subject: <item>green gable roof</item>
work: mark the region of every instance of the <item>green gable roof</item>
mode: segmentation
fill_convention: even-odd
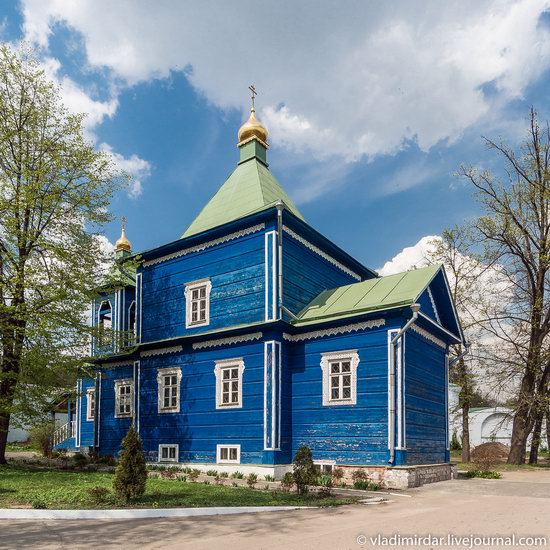
[[[388,276],[368,280],[328,290],[322,293],[311,302],[299,315],[294,324],[300,326],[322,321],[342,318],[359,314],[394,308],[413,304],[441,268],[440,264],[428,267]]]
[[[183,234],[182,238],[197,234],[269,208],[281,201],[285,204],[286,208],[299,218],[304,219],[284,190],[265,165],[255,157],[239,164],[234,171],[203,209]]]

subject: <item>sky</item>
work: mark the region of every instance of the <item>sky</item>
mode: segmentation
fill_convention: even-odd
[[[550,118],[550,0],[373,1],[321,2],[317,0],[262,2],[244,0],[196,2],[129,0],[6,0],[0,4],[0,41],[16,44],[23,39],[35,48],[48,75],[60,85],[64,103],[74,112],[87,112],[86,135],[98,148],[110,151],[119,167],[134,175],[132,185],[114,198],[111,212],[118,219],[104,229],[111,243],[120,235],[120,217],[127,217],[127,234],[137,252],[177,239],[237,165],[237,129],[246,120],[250,106],[249,84],[255,83],[257,114],[270,132],[269,165],[309,223],[364,264],[385,273],[407,269],[419,259],[430,237],[480,214],[470,187],[454,175],[462,164],[499,171],[499,158],[485,147],[482,135],[518,146],[526,135],[528,111],[534,105],[542,119]]]

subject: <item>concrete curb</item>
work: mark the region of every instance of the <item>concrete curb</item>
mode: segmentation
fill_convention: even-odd
[[[257,507],[213,507],[191,508],[145,509],[119,509],[103,510],[99,509],[87,510],[59,510],[37,509],[0,509],[0,519],[27,520],[71,520],[94,519],[136,519],[178,517],[189,517],[268,512],[286,511],[309,508],[310,507],[286,506],[259,506]]]

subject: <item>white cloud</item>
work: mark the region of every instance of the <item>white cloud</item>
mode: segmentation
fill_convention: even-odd
[[[297,3],[287,0],[259,5],[251,0],[238,3],[215,1],[192,4],[174,1],[152,4],[144,0],[85,0],[70,3],[60,0],[22,0],[26,38],[46,47],[54,24],[63,22],[82,34],[89,65],[100,70],[106,68],[127,84],[167,77],[172,70],[184,70],[191,84],[214,104],[223,108],[245,107],[247,85],[253,80],[261,93],[258,101],[275,143],[297,151],[308,150],[321,159],[332,153],[348,161],[398,152],[414,139],[423,151],[440,142],[454,142],[465,130],[489,115],[491,110],[523,95],[526,86],[548,68],[550,60],[550,33],[540,19],[550,4],[550,0],[465,0],[459,3],[438,1],[375,3],[360,2],[343,4],[319,3]],[[488,95],[482,89],[488,84],[494,90]]]
[[[90,94],[69,77],[62,74],[62,66],[58,59],[46,56],[41,61],[42,65],[47,76],[59,86],[62,100],[69,111],[76,113],[86,113],[86,118],[84,122],[84,131],[87,138],[96,143],[97,139],[95,130],[105,119],[115,116],[118,106],[118,100],[115,95],[105,101],[93,99]],[[142,192],[142,182],[151,174],[151,164],[133,153],[129,158],[117,153],[108,143],[101,143],[98,148],[110,153],[117,167],[132,176],[132,180],[128,190],[128,195],[134,199],[140,196]]]
[[[410,270],[410,269],[424,267],[430,264],[429,257],[435,252],[436,246],[436,242],[442,238],[438,236],[424,236],[415,245],[405,248],[389,261],[385,263],[383,267],[377,270],[382,276],[390,275]]]
[[[129,174],[132,178],[128,192],[128,195],[132,198],[136,198],[140,196],[142,192],[142,181],[151,175],[151,164],[147,161],[134,154],[129,157],[125,157],[122,155],[113,151],[112,147],[105,143],[103,143],[99,148],[110,153],[113,160],[119,169]]]

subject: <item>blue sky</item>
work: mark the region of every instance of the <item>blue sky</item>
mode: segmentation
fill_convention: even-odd
[[[233,169],[237,160],[236,136],[249,104],[248,84],[256,83],[258,115],[271,132],[270,166],[309,223],[367,265],[376,269],[407,247],[414,247],[419,240],[479,214],[469,186],[452,175],[462,163],[496,169],[495,157],[487,152],[480,136],[485,135],[517,144],[524,136],[529,105],[534,105],[543,118],[547,117],[550,57],[549,2],[542,0],[508,0],[447,2],[396,2],[381,7],[378,2],[349,2],[335,10],[330,3],[283,1],[267,5],[248,1],[199,3],[128,1],[86,0],[70,3],[59,0],[26,0],[0,5],[1,39],[14,43],[23,38],[36,46],[49,75],[61,85],[67,105],[73,110],[90,112],[86,132],[98,147],[110,149],[119,165],[136,176],[133,188],[117,195],[111,207],[114,215],[128,218],[127,233],[136,250],[150,248],[178,238]],[[120,232],[118,221],[105,229],[112,243]]]

